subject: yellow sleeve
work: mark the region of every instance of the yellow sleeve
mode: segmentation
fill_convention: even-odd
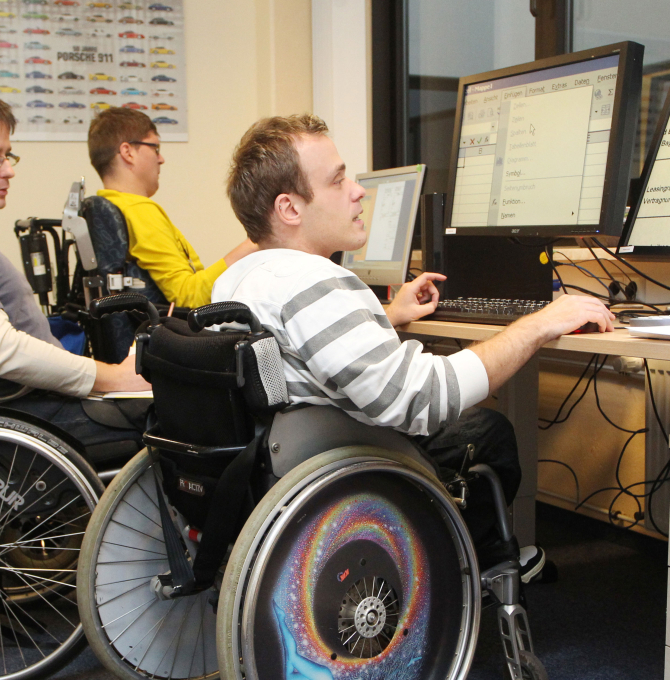
[[[129,254],[141,267],[147,271],[168,300],[179,306],[195,308],[210,303],[213,284],[226,268],[226,264],[223,258],[206,269],[202,268],[197,256],[193,257],[197,271],[194,271],[189,255],[180,241],[175,227],[157,205],[150,203],[142,203],[128,207],[123,210],[128,225],[129,237]]]

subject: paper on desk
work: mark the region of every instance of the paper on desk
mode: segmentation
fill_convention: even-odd
[[[116,399],[139,398],[153,399],[153,394],[152,390],[145,390],[147,391],[125,392],[124,391],[103,393],[101,392],[92,392],[85,398],[93,400]]]
[[[633,337],[648,338],[670,340],[670,326],[645,326],[647,327],[628,328],[629,335]]]

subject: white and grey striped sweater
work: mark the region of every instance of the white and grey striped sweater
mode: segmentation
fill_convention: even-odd
[[[442,421],[455,421],[462,410],[479,402],[488,395],[488,380],[484,366],[473,352],[465,350],[447,358],[422,352],[423,346],[416,339],[401,343],[377,298],[356,275],[322,257],[292,250],[274,249],[254,253],[235,263],[217,279],[212,292],[212,301],[236,300],[249,306],[265,328],[274,334],[281,349],[291,403],[333,404],[363,423],[393,427],[408,434],[427,434],[436,430]]]

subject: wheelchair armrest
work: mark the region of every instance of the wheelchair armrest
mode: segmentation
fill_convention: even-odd
[[[121,312],[138,311],[148,313],[152,327],[159,324],[159,315],[154,305],[143,295],[136,293],[122,293],[117,295],[97,299],[92,301],[89,310],[92,318],[97,320],[108,314],[112,314]]]
[[[264,330],[255,314],[245,304],[233,301],[223,301],[200,307],[189,312],[188,319],[188,325],[192,331],[198,332],[209,326],[234,322],[248,325],[253,333],[262,333]]]

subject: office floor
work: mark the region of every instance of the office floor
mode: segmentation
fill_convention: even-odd
[[[667,543],[616,529],[607,524],[546,505],[538,503],[537,537],[559,569],[559,581],[553,584],[533,584],[527,590],[530,623],[537,653],[545,664],[550,680],[631,680],[638,677],[659,680],[663,677],[664,659],[667,565]],[[495,609],[483,611],[481,633],[474,664],[468,680],[502,680],[502,657],[496,626]]]
[[[537,534],[552,560],[558,565],[560,577],[556,584],[534,584],[527,589],[530,622],[537,652],[547,667],[550,680],[631,680],[635,678],[659,680],[663,677],[667,566],[667,543],[615,529],[606,524],[543,504],[538,504]],[[495,609],[483,611],[480,639],[473,667],[468,680],[502,680],[502,654],[496,627]],[[113,680],[113,676],[103,669],[87,648],[78,659],[53,677],[59,680]]]

